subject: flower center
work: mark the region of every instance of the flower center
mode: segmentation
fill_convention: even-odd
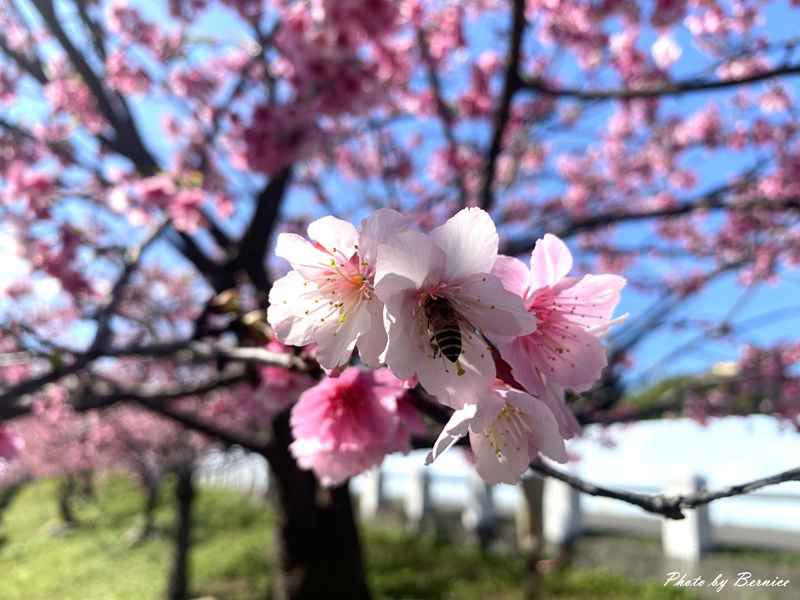
[[[527,445],[527,439],[533,431],[525,419],[522,411],[513,405],[506,403],[503,407],[492,425],[483,433],[494,450],[499,462],[506,462],[508,458],[508,451],[512,449],[517,452]]]

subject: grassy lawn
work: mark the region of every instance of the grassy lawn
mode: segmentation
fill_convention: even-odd
[[[114,477],[98,482],[95,500],[78,504],[78,515],[83,525],[67,532],[58,532],[54,481],[41,481],[25,487],[5,513],[0,528],[6,540],[0,547],[0,600],[147,600],[160,598],[165,587],[170,551],[168,532],[173,518],[167,489],[156,519],[163,535],[132,548],[132,540],[141,522],[139,511],[142,501],[138,490],[124,478]],[[376,598],[390,600],[523,600],[525,571],[523,560],[512,556],[485,556],[473,549],[420,539],[393,529],[372,528],[365,533],[370,581]],[[271,515],[261,502],[228,491],[203,488],[198,500],[192,559],[193,590],[197,596],[212,596],[218,600],[263,600],[269,587]],[[608,598],[615,600],[689,598],[656,582],[643,584],[595,569],[577,569],[544,577],[541,598],[592,599]]]

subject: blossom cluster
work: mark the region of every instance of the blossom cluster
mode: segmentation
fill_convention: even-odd
[[[499,235],[488,212],[468,207],[428,233],[416,230],[400,212],[380,208],[357,227],[331,216],[310,223],[307,238],[289,232],[279,235],[275,252],[293,267],[271,290],[268,320],[280,342],[295,346],[315,345],[315,357],[331,377],[303,394],[294,409],[292,423],[296,441],[292,448],[302,467],[313,468],[324,483],[336,484],[378,462],[385,453],[408,446],[397,434],[407,435],[415,429],[397,407],[398,390],[418,384],[440,403],[455,410],[427,459],[431,461],[468,434],[479,474],[490,483],[516,481],[540,452],[557,461],[567,461],[564,440],[578,433],[578,424],[564,401],[565,390],[586,391],[598,379],[607,361],[601,338],[608,329],[625,280],[616,275],[569,276],[573,261],[566,244],[551,234],[536,242],[529,267],[517,259],[498,254]],[[352,367],[336,378],[356,349],[364,366],[380,369],[369,378]]]
[[[5,460],[10,460],[15,458],[24,445],[22,438],[2,425],[0,425],[0,459]]]

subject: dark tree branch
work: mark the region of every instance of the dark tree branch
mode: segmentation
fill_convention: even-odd
[[[111,317],[116,313],[123,298],[124,292],[144,253],[148,247],[156,241],[169,225],[169,221],[164,221],[153,229],[149,235],[139,244],[129,249],[126,253],[123,269],[113,286],[108,301],[97,316],[97,329],[93,340],[87,352],[90,357],[99,353],[103,347],[109,343]]]
[[[789,198],[781,200],[755,199],[739,203],[725,202],[725,194],[734,191],[730,186],[713,190],[698,200],[682,202],[662,209],[641,212],[625,211],[605,213],[575,219],[551,232],[563,239],[582,233],[586,233],[613,225],[629,222],[658,219],[673,219],[704,211],[726,210],[740,212],[756,210],[780,211],[800,210],[800,198]],[[532,250],[536,240],[548,232],[543,230],[536,234],[508,241],[501,251],[509,255],[518,255]]]
[[[217,293],[233,286],[220,282],[220,276],[221,266],[215,263],[212,259],[207,256],[190,235],[184,232],[171,229],[169,237],[171,243],[213,287]]]
[[[6,37],[0,34],[0,51],[16,63],[17,66],[36,80],[40,85],[45,85],[49,82],[43,66],[38,57],[28,57],[12,48],[8,45]]]
[[[74,0],[81,20],[91,36],[93,45],[97,53],[98,57],[105,61],[107,57],[105,45],[105,34],[97,22],[92,19],[88,12],[89,0]]]
[[[583,90],[576,88],[563,88],[553,86],[541,78],[533,78],[525,79],[520,83],[526,89],[548,96],[567,98],[585,101],[626,100],[640,98],[654,98],[670,96],[678,96],[692,93],[712,91],[740,86],[780,77],[788,77],[800,75],[800,65],[783,65],[775,69],[764,71],[740,78],[720,80],[692,79],[671,83],[660,84],[638,88],[599,89],[595,90]]]
[[[455,135],[455,117],[453,109],[446,101],[444,97],[442,84],[437,66],[430,52],[429,46],[425,32],[420,28],[417,32],[417,44],[426,69],[426,76],[436,105],[437,113],[441,122],[445,138],[448,144],[449,152],[455,157],[458,151],[458,141]],[[466,206],[468,199],[468,193],[461,170],[457,169],[455,181],[458,189],[460,204]]]
[[[533,470],[543,475],[557,479],[588,495],[617,499],[638,506],[646,511],[676,520],[686,518],[682,511],[708,504],[716,500],[745,494],[769,486],[790,481],[800,481],[800,468],[791,469],[766,477],[712,491],[681,495],[670,496],[662,494],[651,495],[624,491],[595,485],[582,479],[553,468],[539,460],[530,465]]]
[[[93,96],[102,115],[115,131],[115,137],[109,141],[112,148],[133,162],[139,172],[144,175],[154,175],[158,170],[158,165],[155,159],[146,148],[133,122],[123,98],[117,95],[113,96],[116,103],[112,103],[112,95],[105,87],[79,50],[72,42],[61,25],[52,0],[31,0],[51,33],[66,53],[70,61]]]
[[[29,395],[37,392],[48,384],[57,382],[64,378],[81,372],[92,362],[88,356],[84,355],[77,359],[70,365],[51,370],[39,376],[32,377],[8,388],[0,394],[0,420],[7,420],[30,412],[30,405],[24,405],[19,402]]]
[[[315,366],[302,358],[289,353],[274,352],[262,347],[253,346],[231,347],[220,344],[199,342],[191,340],[181,340],[179,341],[136,346],[136,345],[110,349],[104,352],[104,356],[113,357],[130,357],[134,356],[151,358],[172,357],[179,361],[183,359],[213,362],[222,360],[282,367],[298,372],[315,372]]]
[[[238,245],[238,251],[235,257],[227,264],[227,269],[240,269],[247,273],[255,287],[262,291],[267,291],[272,286],[265,267],[265,263],[267,252],[273,231],[280,215],[280,208],[292,175],[292,166],[285,168],[273,177],[257,197],[255,211]]]
[[[519,71],[524,30],[526,25],[525,10],[525,0],[513,0],[513,10],[511,34],[504,78],[504,84],[494,117],[492,139],[486,156],[480,195],[480,206],[486,210],[491,210],[495,201],[493,187],[495,182],[497,163],[499,156],[502,151],[502,143],[511,114],[511,107],[514,95],[522,86]]]
[[[206,224],[207,224],[209,233],[213,238],[216,244],[222,249],[226,251],[231,249],[233,241],[226,231],[222,228],[214,216],[208,211],[204,209],[201,209],[201,213]]]

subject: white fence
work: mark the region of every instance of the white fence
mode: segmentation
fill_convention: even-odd
[[[553,545],[568,545],[585,531],[597,528],[660,534],[665,557],[695,562],[712,547],[713,542],[742,543],[800,550],[800,532],[736,526],[713,527],[707,506],[685,511],[686,519],[678,521],[647,515],[614,515],[608,512],[586,511],[584,498],[568,485],[549,479],[543,482],[532,477],[518,486],[489,487],[475,476],[441,474],[421,465],[410,471],[385,466],[357,477],[350,486],[358,500],[359,511],[363,519],[374,518],[390,504],[401,506],[410,527],[420,532],[431,527],[436,509],[461,510],[463,525],[483,543],[488,543],[495,534],[499,518],[514,519],[519,543],[522,548],[534,548],[545,541]],[[202,483],[230,487],[254,493],[265,493],[269,484],[266,463],[261,457],[241,452],[209,454],[200,467],[199,478]],[[651,493],[684,494],[704,489],[705,483],[702,477],[694,475],[674,480],[663,489],[638,487],[636,491]],[[800,502],[800,495],[763,492],[723,501],[732,502],[755,499],[772,502]]]

